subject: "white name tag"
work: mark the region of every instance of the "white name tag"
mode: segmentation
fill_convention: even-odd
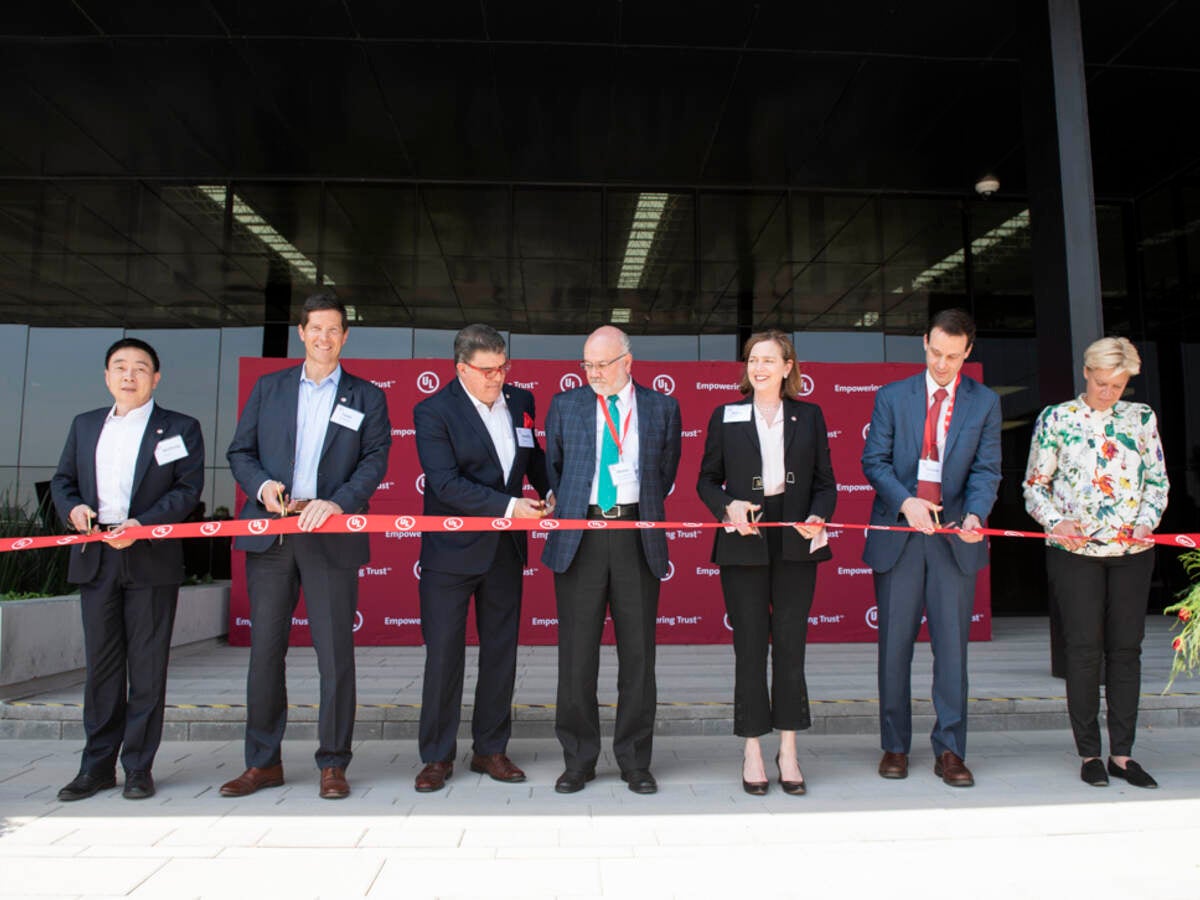
[[[752,406],[749,404],[738,404],[724,406],[724,412],[723,423],[747,422],[751,421],[752,413]]]
[[[176,435],[159,441],[155,449],[155,458],[158,465],[165,465],[187,456],[188,452],[181,435]]]
[[[347,406],[338,404],[335,408],[329,421],[350,429],[354,431],[358,431],[364,418],[364,413],[353,409]]]
[[[940,484],[942,479],[942,465],[940,461],[925,459],[920,459],[918,467],[918,480]]]
[[[534,447],[534,439],[532,429],[524,427],[519,427],[515,429],[517,442],[518,447],[526,448],[530,448]]]
[[[637,476],[633,463],[624,461],[609,465],[610,471],[614,485],[633,484],[637,482]]]

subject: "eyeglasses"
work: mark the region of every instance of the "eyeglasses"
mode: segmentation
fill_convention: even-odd
[[[500,366],[490,367],[479,367],[467,362],[462,363],[469,368],[477,372],[485,378],[491,378],[499,374],[502,376],[508,373],[512,366],[511,361],[507,361]]]
[[[584,361],[580,364],[582,369],[589,375],[604,372],[615,363],[628,355],[628,351],[614,358],[603,362],[596,362]]]

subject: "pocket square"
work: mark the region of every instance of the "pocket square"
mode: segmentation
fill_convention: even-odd
[[[523,427],[528,428],[532,428],[534,424],[534,421],[527,411],[523,415]]]

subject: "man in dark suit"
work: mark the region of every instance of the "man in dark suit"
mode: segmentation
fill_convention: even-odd
[[[425,765],[414,781],[417,792],[439,791],[452,776],[463,689],[465,628],[468,609],[473,595],[479,639],[479,667],[472,721],[473,753],[469,769],[509,783],[525,781],[525,774],[505,755],[511,731],[511,705],[515,675],[523,573],[527,550],[525,531],[425,532],[422,537],[419,587],[422,631],[426,652],[419,734],[420,758]],[[536,440],[534,399],[530,391],[504,384],[509,365],[504,338],[489,325],[477,324],[464,327],[454,339],[457,379],[413,409],[417,449],[425,478],[424,515],[541,518],[544,504],[521,496],[525,476],[543,498],[547,493],[544,453]]]
[[[78,776],[57,794],[61,801],[81,800],[114,785],[118,752],[125,772],[124,798],[145,799],[156,793],[151,768],[161,740],[169,651],[179,589],[184,576],[182,547],[177,539],[139,540],[118,538],[72,547],[67,578],[80,587],[86,661],[84,725],[87,738]],[[204,480],[204,445],[198,421],[155,404],[152,396],[161,379],[158,356],[150,344],[128,337],[113,344],[105,356],[105,382],[116,403],[75,417],[50,489],[59,515],[81,534],[106,528],[167,525],[183,521],[198,503]]]
[[[879,390],[862,459],[863,471],[876,493],[871,516],[871,525],[909,525],[918,532],[869,531],[863,558],[874,569],[878,611],[878,664],[882,757],[878,772],[885,778],[906,778],[911,740],[911,662],[923,612],[927,620],[934,658],[933,692],[936,720],[931,737],[935,758],[935,773],[951,786],[970,787],[975,781],[966,765],[967,651],[977,573],[987,564],[987,546],[978,530],[992,509],[1000,480],[1001,403],[996,393],[960,373],[974,343],[975,323],[965,311],[952,309],[934,315],[924,341],[928,370]],[[941,522],[963,529],[959,535],[934,535],[936,513],[941,512]]]
[[[559,793],[575,793],[593,779],[601,745],[597,693],[600,642],[607,611],[613,619],[618,655],[618,699],[613,746],[623,779],[634,793],[654,793],[658,787],[650,771],[656,703],[655,634],[660,583],[669,567],[665,534],[659,529],[606,530],[602,529],[550,531],[541,559],[555,574],[559,637],[556,733],[564,751],[565,770],[554,786]],[[557,503],[556,514],[563,519],[619,520],[664,520],[664,501],[673,486],[681,451],[681,419],[678,401],[635,384],[631,379],[632,357],[628,337],[616,327],[601,326],[585,342],[583,366],[590,385],[555,395],[546,423],[548,481]]]
[[[285,661],[293,613],[302,587],[320,672],[320,702],[316,762],[321,771],[320,797],[339,800],[350,792],[344,773],[350,761],[356,701],[353,631],[357,604],[358,569],[370,559],[368,534],[314,534],[331,515],[364,513],[386,470],[391,434],[385,397],[378,387],[343,370],[339,357],[349,334],[345,306],[332,295],[318,294],[305,301],[298,330],[306,351],[304,364],[260,377],[245,405],[227,455],[233,475],[247,496],[241,518],[298,513],[300,534],[283,537],[249,536],[236,539],[235,548],[247,551],[246,570],[252,625],[247,693],[246,772],[221,787],[221,795],[237,797],[283,783],[280,745],[285,732],[287,713]]]

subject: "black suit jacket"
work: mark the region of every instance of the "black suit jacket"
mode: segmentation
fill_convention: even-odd
[[[194,510],[203,489],[205,452],[200,425],[196,419],[161,407],[156,403],[149,417],[136,462],[128,516],[148,526],[181,522]],[[61,520],[69,522],[70,511],[82,503],[99,510],[96,476],[96,447],[110,406],[78,415],[73,422],[50,489]],[[184,577],[182,548],[179,539],[141,539],[122,551],[128,561],[130,575],[139,586],[155,586],[181,583]],[[101,555],[100,547],[94,544],[71,547],[67,580],[77,584],[87,584],[96,577]],[[160,466],[154,456],[158,443],[180,435],[188,455]]]
[[[828,520],[835,509],[837,494],[823,415],[818,405],[786,398],[783,402],[784,430],[784,468],[790,480],[785,484],[783,520],[801,522],[814,514]],[[751,405],[753,400],[748,399],[716,408],[709,422],[697,489],[702,500],[718,519],[724,519],[726,506],[735,499],[763,503],[764,495],[761,483],[755,489],[755,477],[761,482],[762,454],[752,410],[750,421],[724,422],[726,408]],[[745,536],[716,529],[712,559],[715,564],[764,565],[768,562],[766,543],[761,536]],[[810,554],[808,540],[791,528],[784,528],[783,535],[783,558],[794,561],[820,561],[832,557],[828,546]]]
[[[418,455],[426,477],[423,507],[425,516],[503,516],[512,497],[520,497],[526,477],[543,498],[548,490],[544,452],[534,434],[534,447],[520,447],[514,429],[528,426],[532,432],[536,418],[533,394],[521,388],[506,384],[503,393],[513,424],[516,453],[509,477],[505,480],[492,438],[460,380],[456,377],[443,389],[414,407],[414,426]],[[466,575],[483,574],[492,563],[501,534],[495,531],[449,533],[427,532],[422,537],[420,562],[423,569]],[[509,532],[502,537],[513,541],[523,562],[527,554],[526,531]]]
[[[346,515],[367,512],[369,498],[377,489],[386,471],[391,434],[385,395],[376,385],[348,373],[343,365],[335,406],[342,405],[365,414],[357,430],[329,421],[318,465],[317,498],[336,502]],[[248,498],[240,513],[240,518],[261,518],[271,516],[256,497],[262,483],[273,479],[289,487],[293,477],[301,365],[262,376],[256,383],[238,421],[236,432],[226,454],[233,475]],[[331,567],[362,567],[369,559],[369,535],[365,533],[314,535],[313,547]],[[241,551],[264,552],[277,539],[270,535],[236,537],[234,546]]]

